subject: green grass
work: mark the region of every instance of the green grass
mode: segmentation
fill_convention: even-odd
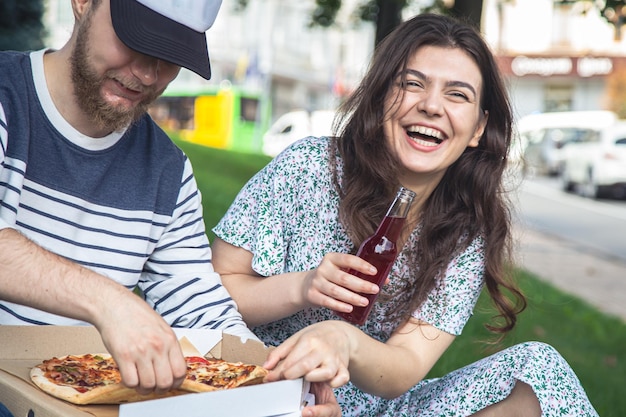
[[[602,417],[622,417],[626,412],[626,397],[623,384],[626,380],[626,323],[614,317],[607,316],[578,298],[564,293],[526,272],[520,270],[515,273],[528,299],[528,308],[519,318],[517,327],[508,334],[503,342],[495,347],[484,342],[493,340],[493,336],[482,326],[495,314],[485,293],[481,295],[475,314],[466,325],[463,335],[456,340],[432,370],[430,376],[437,376],[473,362],[498,349],[521,342],[533,340],[545,342],[555,347],[571,365],[581,381],[592,403]],[[213,239],[211,227],[216,224],[247,180],[271,159],[261,155],[237,153],[204,147],[176,140],[192,161],[200,190],[203,195],[205,220],[209,237]]]
[[[203,198],[203,212],[207,234],[212,242],[214,235],[211,230],[223,216],[241,188],[250,178],[272,159],[263,155],[233,152],[203,146],[175,139],[176,144],[187,154],[193,165],[197,183]]]
[[[522,289],[528,300],[528,307],[519,317],[517,325],[497,347],[498,349],[518,343],[533,340],[548,343],[557,349],[575,371],[595,408],[601,417],[622,417],[626,412],[626,398],[623,385],[626,379],[626,324],[618,318],[605,315],[585,302],[561,291],[525,271],[517,270],[516,275]],[[457,339],[432,370],[431,376],[440,375],[470,363],[491,353],[489,346],[483,342],[494,338],[483,326],[494,314],[486,293],[482,293],[474,315],[467,324],[463,334]]]

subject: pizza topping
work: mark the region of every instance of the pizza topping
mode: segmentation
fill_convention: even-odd
[[[61,359],[55,357],[48,360],[44,360],[40,367],[49,379],[60,385],[70,386],[81,392],[85,392],[98,386],[108,385],[121,382],[121,376],[117,366],[111,357],[104,357],[100,355],[85,354],[87,355],[75,356],[70,355]]]
[[[45,361],[36,367],[42,372],[45,379],[57,386],[64,386],[71,387],[82,395],[97,388],[115,384],[121,385],[121,375],[115,362],[110,355],[100,355],[87,354],[75,356],[71,355],[60,358],[55,357]],[[208,359],[198,356],[190,356],[185,358],[187,363],[187,374],[183,389],[194,392],[232,388],[250,383],[259,383],[268,372],[261,367],[237,362],[233,363],[218,359]]]
[[[254,365],[247,365],[240,362],[232,363],[217,359],[193,358],[193,360],[188,360],[188,367],[187,378],[194,381],[218,388],[230,388],[237,385],[249,375],[258,367]]]

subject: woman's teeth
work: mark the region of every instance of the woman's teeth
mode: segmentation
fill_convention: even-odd
[[[437,142],[425,140],[423,140],[419,138],[412,137],[412,140],[416,143],[423,146],[434,147],[438,145],[442,141]]]
[[[441,132],[435,129],[425,127],[421,126],[415,126],[413,127],[409,127],[407,130],[408,135],[417,143],[426,146],[437,146],[438,144],[442,143]]]

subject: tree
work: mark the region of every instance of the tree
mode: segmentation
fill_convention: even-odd
[[[375,41],[376,45],[397,26],[402,22],[402,11],[410,4],[412,0],[362,0],[357,9],[357,17],[363,21],[373,22],[376,27]],[[480,28],[483,0],[456,0],[449,6],[450,1],[438,0],[433,0],[432,5],[424,8],[423,11],[437,12],[451,15],[462,19],[475,27]],[[342,0],[315,0],[316,7],[311,16],[311,26],[329,27],[334,24],[337,13],[342,5]],[[236,8],[245,8],[250,0],[237,0]]]
[[[626,17],[626,13],[625,2],[620,0],[608,0],[604,2],[604,7],[600,11],[603,17],[614,26],[615,30],[615,40],[621,40],[621,29],[625,22]]]
[[[621,119],[626,118],[626,65],[616,65],[612,73],[607,77],[605,89],[607,101],[606,103],[607,109],[614,111]]]
[[[358,16],[361,20],[373,22],[376,26],[375,44],[377,44],[398,25],[402,22],[402,12],[409,4],[411,0],[365,0],[358,6]],[[446,4],[451,3],[440,0],[434,0],[431,6],[425,7],[423,11],[433,11],[448,14],[462,19],[475,27],[480,28],[483,0],[462,0],[454,1],[450,7]],[[333,24],[337,13],[342,4],[342,0],[316,0],[316,8],[312,16],[312,24],[327,27]]]
[[[454,2],[454,4],[449,10],[450,14],[460,19],[464,20],[471,25],[478,29],[482,28],[481,27],[481,23],[483,4],[483,0],[459,0]]]
[[[360,16],[362,20],[374,22],[376,26],[375,41],[376,45],[396,27],[402,22],[402,11],[408,4],[408,0],[371,0],[361,5],[360,9],[361,11]]]
[[[43,24],[42,19],[44,12],[44,7],[43,0],[0,0],[0,50],[34,50],[43,48],[44,44],[43,39],[46,33]]]
[[[575,3],[586,3],[591,6],[597,6],[600,12],[601,16],[614,26],[615,32],[615,40],[621,40],[621,30],[626,21],[626,0],[553,0],[555,5],[569,5]]]

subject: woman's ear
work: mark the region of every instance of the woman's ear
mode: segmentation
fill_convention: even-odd
[[[483,134],[487,124],[489,112],[485,110],[482,115],[479,121],[474,134],[468,144],[468,147],[477,147]]]

